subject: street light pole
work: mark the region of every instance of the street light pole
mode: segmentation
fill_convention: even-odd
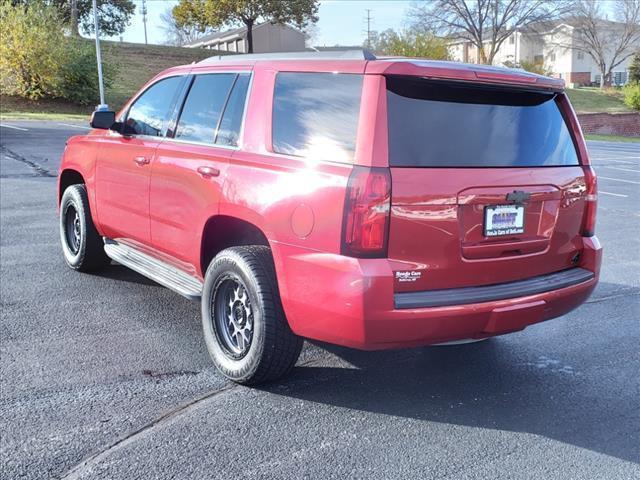
[[[98,72],[99,87],[100,97],[100,105],[97,106],[96,110],[108,110],[108,105],[106,105],[104,95],[104,88],[102,66],[101,53],[99,35],[99,27],[97,5],[97,0],[93,0],[93,6],[94,22],[95,34],[96,52]]]

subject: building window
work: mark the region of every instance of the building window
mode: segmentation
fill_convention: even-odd
[[[515,43],[515,39],[514,35],[511,35],[509,38],[509,44],[512,45]]]
[[[556,60],[556,54],[555,52],[551,52],[549,55],[549,58],[551,62],[555,62]]]
[[[582,60],[584,59],[584,53],[582,52],[578,52],[577,55],[577,59]]]

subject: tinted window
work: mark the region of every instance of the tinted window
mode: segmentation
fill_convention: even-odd
[[[362,86],[362,76],[351,74],[313,73],[279,73],[276,78],[273,113],[273,148],[275,152],[327,160],[351,162],[354,155]]]
[[[178,87],[183,80],[183,77],[172,77],[161,80],[150,87],[136,100],[129,110],[126,121],[126,132],[132,134],[156,136],[164,135],[165,131],[166,123],[170,114]]]
[[[220,145],[237,146],[244,110],[250,76],[247,74],[240,74],[237,78],[224,111],[222,119],[219,126],[215,143]]]
[[[389,162],[393,166],[478,167],[513,167],[578,165],[578,160],[572,139],[557,104],[553,93],[526,91],[493,87],[469,86],[403,77],[387,77],[387,88],[389,144]]]
[[[175,138],[183,140],[207,143],[214,143],[216,129],[231,87],[237,75],[233,73],[215,74],[199,75],[195,77],[185,102],[176,130]]]

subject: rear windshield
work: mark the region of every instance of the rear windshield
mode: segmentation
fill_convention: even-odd
[[[554,93],[526,91],[488,86],[480,86],[396,76],[387,78],[389,149],[390,166],[413,167],[518,167],[579,165],[578,159],[572,139],[557,104]]]

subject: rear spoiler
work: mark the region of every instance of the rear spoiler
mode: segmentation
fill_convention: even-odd
[[[496,84],[560,91],[564,90],[565,84],[564,80],[543,76],[529,72],[505,68],[452,62],[420,60],[416,59],[392,59],[385,61],[367,62],[366,73],[371,74],[418,76],[422,78],[462,81],[477,83]]]

